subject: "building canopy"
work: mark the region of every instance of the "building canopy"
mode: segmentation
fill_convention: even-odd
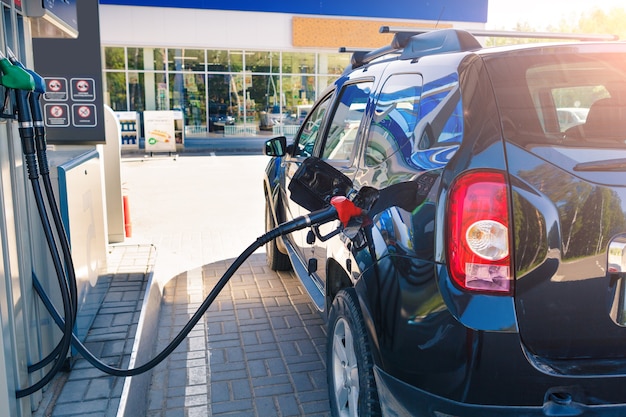
[[[167,7],[222,10],[283,13],[330,16],[345,16],[417,20],[470,22],[485,23],[487,19],[488,0],[409,0],[386,0],[383,8],[379,0],[350,0],[323,2],[316,0],[302,0],[287,2],[260,2],[256,0],[231,0],[227,1],[209,0],[186,0],[182,1],[160,0],[100,0],[100,4],[131,6]]]

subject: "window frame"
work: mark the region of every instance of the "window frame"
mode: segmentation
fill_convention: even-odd
[[[323,142],[320,146],[319,152],[320,158],[326,161],[339,162],[337,163],[354,161],[355,160],[361,137],[368,112],[367,110],[373,101],[374,87],[374,80],[369,77],[365,78],[352,80],[343,84],[334,97],[334,102],[330,112],[328,112],[323,134]],[[349,88],[357,86],[364,86],[369,83],[368,89],[369,89],[361,117],[359,124],[356,130],[354,142],[349,158],[330,158],[324,155],[327,148],[329,135],[331,127],[334,126],[335,117],[341,103],[341,99]],[[355,103],[351,102],[351,105]]]
[[[420,86],[414,86],[419,90],[418,99],[416,103],[418,109],[418,113],[416,117],[416,124],[419,123],[421,108],[422,97],[423,93],[424,79],[423,75],[419,72],[408,71],[406,72],[391,72],[384,78],[372,99],[372,105],[374,108],[378,108],[380,102],[385,93],[385,88],[390,87],[390,82],[394,81],[400,77],[411,76],[418,77],[421,82]],[[383,163],[397,153],[402,147],[398,147],[393,153],[388,154],[386,158],[382,160],[377,164],[371,165],[367,162],[368,150],[368,146],[370,142],[372,133],[372,128],[374,124],[374,117],[371,117],[367,125],[367,129],[364,129],[363,133],[363,146],[361,162],[362,167],[368,169],[374,168]],[[397,104],[397,99],[393,101]]]
[[[329,112],[328,110],[332,104],[332,101],[335,96],[335,89],[323,95],[315,104],[307,115],[294,138],[292,156],[295,158],[305,158],[311,156],[315,156],[319,155],[321,146],[319,141],[320,135],[323,135],[326,128],[327,120]],[[313,146],[310,155],[302,155],[300,147],[302,137],[305,132],[306,127],[313,117],[317,117],[317,112],[326,104],[326,109],[320,120],[320,126],[318,127]]]

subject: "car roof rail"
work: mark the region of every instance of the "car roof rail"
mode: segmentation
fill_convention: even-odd
[[[614,41],[619,39],[619,36],[610,34],[590,34],[572,33],[550,32],[532,32],[510,31],[499,31],[472,29],[466,29],[465,31],[473,36],[484,37],[502,37],[515,38],[538,39],[570,40],[587,41]],[[399,27],[387,26],[381,26],[379,32],[382,33],[392,33],[396,35],[401,33],[417,35],[440,30],[441,29],[425,28]]]
[[[482,49],[480,42],[471,34],[464,30],[452,28],[447,28],[420,32],[416,33],[415,31],[395,32],[395,36],[403,33],[410,36],[409,40],[401,53],[400,59],[413,59],[425,56],[449,52],[461,52]],[[386,27],[381,27],[381,34],[383,29]]]
[[[345,53],[364,52],[368,52],[372,50],[371,48],[359,48],[343,47],[339,47],[338,53]]]
[[[376,59],[389,54],[400,54],[400,59],[413,59],[446,52],[458,52],[482,49],[483,47],[475,37],[498,37],[567,40],[590,41],[612,41],[620,39],[617,35],[538,32],[502,31],[480,30],[468,30],[453,28],[438,29],[428,28],[380,26],[379,33],[394,33],[391,44],[375,49],[350,48],[342,47],[339,52],[352,52],[351,65],[352,69],[362,66]]]
[[[353,69],[364,65],[376,59],[392,53],[400,54],[400,59],[409,59],[446,52],[455,52],[473,50],[482,48],[482,45],[470,34],[466,31],[458,29],[439,29],[435,30],[431,29],[424,30],[420,29],[404,30],[401,28],[394,28],[398,32],[386,32],[392,27],[384,26],[380,30],[381,33],[394,33],[394,37],[390,44],[374,50],[357,48],[349,48],[343,47],[339,48],[339,52],[350,52],[353,54],[351,60],[351,66]]]
[[[393,38],[390,44],[377,49],[372,50],[355,48],[340,48],[339,52],[352,52],[353,54],[351,60],[352,68],[357,68],[383,56],[393,53],[398,53],[402,51],[408,43],[410,39],[413,35],[409,33],[396,33]]]

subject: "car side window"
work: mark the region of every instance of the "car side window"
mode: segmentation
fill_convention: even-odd
[[[386,160],[400,149],[410,144],[410,140],[416,127],[419,115],[419,105],[421,96],[422,78],[419,74],[397,74],[388,78],[379,95],[370,127],[365,153],[365,162],[367,166],[377,166]]]
[[[329,95],[320,101],[316,107],[312,109],[308,116],[305,120],[302,128],[296,141],[294,156],[301,157],[308,157],[313,155],[313,150],[320,131],[319,131],[325,115],[330,104],[332,95]]]
[[[414,135],[414,144],[410,157],[410,163],[415,167],[425,170],[430,170],[444,167],[456,152],[462,142],[464,131],[464,116],[458,74],[452,73],[424,84],[423,88],[418,126]]]
[[[368,99],[370,95],[373,83],[371,81],[363,82],[345,85],[342,90],[337,100],[330,123],[322,156],[323,159],[336,160],[347,160],[351,159],[357,134],[364,114]]]
[[[419,74],[397,74],[389,77],[380,92],[371,126],[365,152],[365,165],[372,167],[379,165],[398,152],[402,152],[399,157],[406,163],[423,170],[435,169],[446,165],[461,143],[463,134],[463,110],[458,78],[458,74],[450,74],[424,84]]]
[[[458,143],[462,142],[463,126],[463,110],[457,73],[453,73],[429,82],[423,86],[422,99],[420,105],[420,126],[417,149],[424,150],[452,143]]]

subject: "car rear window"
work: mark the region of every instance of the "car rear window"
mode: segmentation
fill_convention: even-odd
[[[622,147],[626,142],[626,53],[570,53],[567,48],[556,48],[550,53],[538,48],[542,52],[534,55],[528,53],[501,55],[486,60],[500,112],[505,138],[521,145],[556,144],[567,146]]]

